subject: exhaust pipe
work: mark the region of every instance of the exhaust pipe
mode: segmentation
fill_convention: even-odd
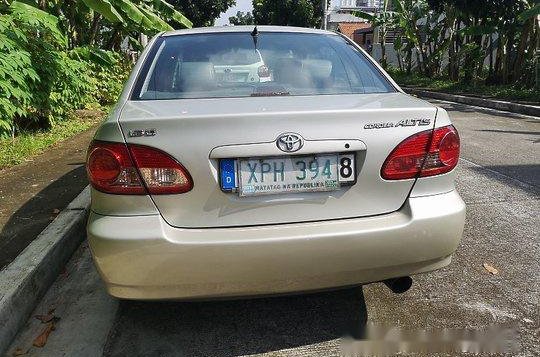
[[[412,278],[409,276],[405,276],[407,277],[402,277],[390,279],[383,281],[386,286],[393,292],[397,294],[400,294],[405,292],[409,290],[412,285]]]

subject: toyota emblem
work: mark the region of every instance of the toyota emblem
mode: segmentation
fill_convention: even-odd
[[[303,147],[304,141],[299,134],[291,133],[284,133],[277,138],[276,143],[277,146],[281,151],[290,153],[295,152],[299,150]]]

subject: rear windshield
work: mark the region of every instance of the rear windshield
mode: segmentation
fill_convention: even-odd
[[[369,60],[340,36],[319,34],[267,32],[259,32],[258,36],[253,37],[249,31],[237,33],[222,33],[181,35],[158,38],[143,65],[132,94],[133,100],[151,100],[189,98],[307,95],[373,93],[394,92],[394,88]]]

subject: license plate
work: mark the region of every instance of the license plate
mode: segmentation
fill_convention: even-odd
[[[322,155],[287,157],[255,158],[232,160],[222,160],[220,164],[221,170],[221,185],[223,190],[230,191],[236,188],[240,196],[248,196],[287,193],[329,191],[338,190],[342,185],[355,183],[355,167],[354,154],[326,154]]]

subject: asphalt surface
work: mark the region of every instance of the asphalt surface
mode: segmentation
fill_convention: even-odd
[[[51,312],[59,319],[43,348],[32,347],[32,342],[47,325],[34,318],[30,319],[13,344],[8,355],[19,352],[29,356],[292,356],[339,356],[340,338],[355,326],[362,326],[366,322],[412,330],[470,329],[483,330],[491,326],[507,327],[515,330],[519,353],[514,356],[540,356],[540,350],[540,150],[540,119],[455,104],[436,102],[447,108],[462,138],[462,159],[458,168],[457,188],[468,206],[467,219],[463,240],[450,266],[436,272],[415,277],[412,289],[403,295],[393,295],[383,284],[373,284],[360,288],[308,295],[217,302],[159,303],[119,302],[107,295],[92,264],[87,244],[81,247],[35,311],[35,315]],[[496,268],[499,274],[493,275],[483,267],[484,262]]]

